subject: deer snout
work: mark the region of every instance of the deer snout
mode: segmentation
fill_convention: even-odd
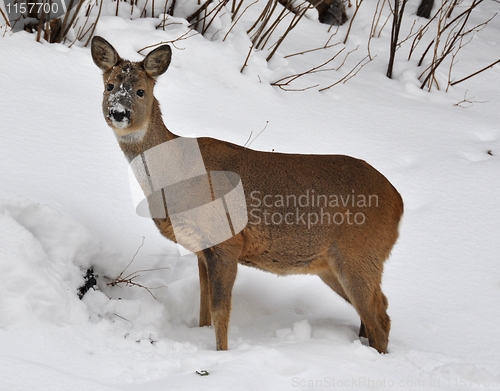
[[[109,111],[109,118],[117,122],[123,122],[125,119],[125,123],[130,121],[130,111],[128,110],[115,110],[113,109]]]

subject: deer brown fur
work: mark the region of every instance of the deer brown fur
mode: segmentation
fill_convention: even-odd
[[[200,284],[200,326],[214,325],[217,350],[227,350],[232,291],[239,263],[280,275],[299,274],[316,274],[333,290],[355,307],[361,319],[360,335],[368,338],[370,346],[382,353],[387,352],[390,319],[386,312],[388,303],[381,289],[383,265],[398,237],[398,226],[403,213],[403,202],[398,192],[382,174],[364,161],[341,155],[308,155],[261,152],[211,138],[198,138],[197,140],[207,171],[229,171],[239,174],[244,189],[249,221],[245,228],[226,241],[197,252]],[[92,58],[104,74],[103,113],[107,123],[113,130],[121,148],[129,162],[149,149],[179,137],[167,129],[163,122],[159,104],[152,92],[156,78],[167,70],[171,57],[171,50],[168,45],[161,46],[151,52],[140,62],[132,62],[122,59],[111,45],[101,37],[95,37],[92,42]],[[168,214],[165,218],[152,218],[163,236],[177,242]],[[299,196],[312,196],[307,204],[283,204],[284,196]],[[331,218],[337,212],[346,217],[363,216],[356,222],[326,220],[327,212]],[[313,212],[326,218],[312,225],[299,218]],[[270,216],[289,216],[288,220],[265,221],[265,212]],[[314,206],[313,194],[329,196],[328,204],[322,197]],[[116,102],[118,88],[127,99]],[[367,205],[368,196],[373,196],[373,204]]]

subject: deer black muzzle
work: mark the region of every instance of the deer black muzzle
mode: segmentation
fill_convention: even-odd
[[[110,110],[109,113],[109,117],[117,122],[121,122],[125,119],[128,121],[130,121],[130,111],[128,110],[123,111],[119,110]]]

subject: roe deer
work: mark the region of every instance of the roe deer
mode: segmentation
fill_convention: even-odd
[[[382,353],[387,352],[390,319],[387,313],[388,302],[381,289],[383,265],[398,237],[398,226],[403,213],[403,201],[398,192],[382,174],[364,161],[341,155],[309,155],[260,152],[212,138],[195,138],[206,171],[234,173],[243,186],[245,222],[239,229],[232,227],[233,235],[226,240],[194,249],[198,259],[200,286],[200,326],[214,325],[217,350],[227,350],[232,291],[239,263],[280,275],[301,274],[316,274],[332,289],[355,308],[361,319],[359,335],[368,338],[370,346]],[[113,131],[121,148],[129,162],[144,160],[148,152],[166,143],[171,145],[158,157],[165,163],[160,167],[169,175],[176,175],[176,169],[191,169],[178,140],[187,140],[170,132],[163,122],[159,104],[153,93],[156,78],[167,70],[171,59],[171,48],[166,44],[151,51],[140,63],[122,59],[111,45],[101,37],[94,37],[91,45],[93,61],[103,72],[104,88],[102,109],[106,121]],[[176,230],[165,193],[160,198],[163,216],[152,215],[153,220],[162,235],[170,240],[185,245],[186,239],[217,229],[212,217],[202,216],[206,220],[200,227],[192,219],[176,220],[180,229]],[[183,189],[177,196],[197,199],[203,193],[201,185],[196,180]],[[217,199],[212,176],[208,180],[210,201]],[[142,175],[150,181],[152,174],[146,170]],[[225,204],[224,209],[229,217],[229,206]],[[208,202],[200,198],[198,206]]]

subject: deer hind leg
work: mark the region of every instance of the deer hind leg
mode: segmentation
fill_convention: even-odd
[[[334,272],[329,270],[318,275],[323,281],[335,292],[349,303],[352,304],[349,298],[345,292],[342,286]],[[359,337],[367,337],[364,325],[362,320],[359,331]]]
[[[381,275],[381,269],[368,267],[367,269],[361,268],[356,270],[351,273],[343,273],[340,280],[344,289],[351,303],[357,311],[361,319],[362,324],[360,330],[360,335],[368,338],[370,346],[374,348],[381,353],[387,353],[388,338],[390,329],[390,319],[387,313],[388,302],[380,287]]]
[[[208,274],[206,265],[204,260],[200,256],[198,259],[199,276],[200,286],[200,308],[199,327],[211,326],[210,301],[210,291],[208,281]]]
[[[237,272],[238,258],[231,249],[222,249],[217,247],[213,247],[203,251],[208,285],[210,315],[213,322],[216,336],[216,350],[228,350],[228,333],[231,305],[232,291]]]

